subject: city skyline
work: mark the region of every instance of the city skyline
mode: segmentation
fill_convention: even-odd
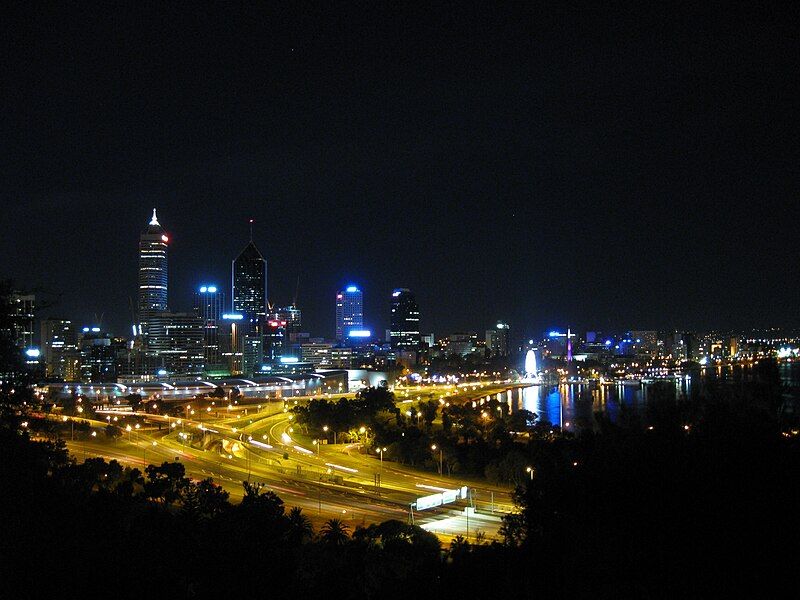
[[[96,312],[118,333],[128,325],[136,258],[132,249],[143,213],[156,205],[172,239],[170,284],[176,306],[190,307],[194,285],[211,281],[223,286],[230,262],[247,239],[248,219],[254,219],[254,240],[270,261],[270,297],[287,304],[297,286],[309,329],[331,334],[330,292],[352,281],[367,289],[365,313],[385,315],[385,297],[397,286],[414,290],[427,322],[436,331],[459,330],[505,318],[518,331],[564,326],[674,328],[735,328],[795,325],[800,285],[783,267],[800,259],[792,229],[798,217],[793,169],[799,136],[793,115],[794,79],[778,76],[794,54],[784,22],[770,14],[756,15],[775,36],[753,45],[744,31],[755,15],[698,7],[646,9],[539,16],[532,7],[473,7],[453,16],[446,8],[382,7],[370,16],[342,5],[335,28],[324,26],[334,9],[275,15],[269,7],[243,9],[222,32],[212,14],[198,15],[190,36],[175,14],[176,26],[165,30],[158,18],[118,20],[102,10],[77,16],[60,8],[32,19],[7,17],[16,44],[8,50],[5,112],[4,147],[12,148],[0,166],[3,236],[0,251],[12,257],[6,272],[23,289],[40,288],[61,299],[57,311],[88,322]],[[137,22],[136,44],[128,45],[130,23]],[[42,82],[55,91],[42,103]]]
[[[786,549],[796,542],[796,493],[800,451],[800,280],[796,277],[800,130],[797,114],[799,5],[699,3],[89,3],[4,4],[0,137],[0,374],[0,481],[3,485],[0,598],[314,598],[382,600],[438,598],[714,598],[752,589],[777,598],[796,585]]]
[[[186,312],[193,310],[197,293],[201,287],[211,285],[219,288],[227,299],[222,311],[238,312],[233,306],[234,261],[252,251],[264,262],[265,280],[264,300],[265,310],[269,313],[270,307],[293,306],[289,298],[298,293],[300,286],[299,278],[289,297],[272,298],[267,291],[271,285],[284,290],[287,282],[270,271],[268,257],[262,255],[254,239],[253,218],[247,219],[250,229],[250,237],[244,247],[240,246],[232,260],[217,256],[213,247],[206,246],[209,253],[207,263],[229,266],[227,274],[216,268],[213,275],[202,277],[185,288],[178,288],[173,282],[166,285],[170,292],[159,288],[158,294],[142,290],[142,285],[153,283],[153,275],[142,274],[143,256],[156,251],[158,255],[154,260],[166,262],[167,266],[158,266],[158,287],[163,288],[163,279],[186,281],[186,275],[181,275],[180,267],[169,267],[172,233],[163,228],[157,217],[158,208],[153,208],[151,218],[144,230],[140,231],[138,275],[139,287],[136,291],[136,326],[142,325],[141,311],[150,296],[154,296],[156,304],[167,310]],[[696,327],[683,326],[680,322],[673,326],[644,326],[628,322],[622,317],[612,325],[601,326],[567,318],[559,320],[533,319],[518,324],[513,323],[518,342],[545,333],[554,327],[565,329],[569,326],[583,330],[605,330],[619,332],[641,329],[668,331],[694,330],[701,331],[739,331],[778,328],[790,329],[796,326],[794,322],[776,323],[759,323],[748,326]],[[125,313],[130,314],[130,309],[117,311],[97,310],[87,317],[74,316],[87,312],[79,309],[69,313],[61,309],[61,300],[51,300],[56,294],[45,288],[27,289],[15,280],[15,287],[24,293],[40,293],[45,301],[44,306],[38,306],[37,319],[66,318],[84,326],[103,325],[103,330],[119,336],[128,336],[132,333],[131,323],[125,321]],[[362,325],[373,330],[373,337],[383,339],[383,333],[391,328],[393,297],[397,289],[408,290],[391,284],[385,295],[369,293],[364,303]],[[309,298],[309,305],[321,308],[321,316],[299,303],[309,322],[322,325],[311,332],[326,338],[338,340],[335,320],[330,317],[330,303],[320,302],[320,298]],[[452,333],[470,331],[480,332],[485,327],[490,328],[499,317],[487,315],[479,321],[468,323],[461,327],[444,328],[423,322],[422,335],[433,331],[437,337]],[[340,292],[348,287],[356,287],[351,282],[362,281],[362,277],[355,276],[337,283]],[[133,302],[134,294],[129,297],[129,303]]]

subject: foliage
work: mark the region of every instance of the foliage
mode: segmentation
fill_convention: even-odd
[[[343,545],[349,541],[349,527],[339,519],[334,518],[329,520],[324,523],[320,530],[320,539],[327,544],[335,546],[339,546]]]
[[[372,404],[370,425],[395,458],[437,467],[430,445],[436,443],[450,467],[517,484],[515,512],[503,518],[501,544],[457,537],[443,549],[435,535],[398,519],[355,529],[342,519],[330,519],[315,533],[308,516],[298,507],[287,510],[279,495],[265,486],[243,481],[243,500],[236,505],[212,480],[191,481],[180,462],[148,466],[144,472],[95,457],[77,464],[60,441],[31,441],[32,428],[21,428],[22,415],[7,410],[0,421],[0,481],[3,485],[0,596],[88,596],[201,598],[285,596],[382,599],[444,597],[730,597],[756,582],[761,596],[771,596],[768,585],[793,590],[790,549],[795,541],[800,453],[798,438],[781,431],[771,407],[779,390],[766,367],[763,377],[738,389],[710,389],[694,399],[656,398],[652,410],[613,422],[599,418],[596,430],[575,437],[562,434],[528,413],[507,414],[490,403],[477,407],[446,407],[451,430],[417,426],[388,411],[383,401]],[[119,579],[129,556],[146,575],[130,586]],[[87,567],[87,556],[106,558],[101,567]],[[533,481],[524,468],[534,466]]]
[[[308,402],[307,406],[298,406],[293,408],[292,412],[296,417],[298,423],[303,424],[314,430],[321,436],[324,432],[323,428],[327,426],[330,432],[345,432],[358,429],[363,426],[372,426],[377,424],[378,415],[384,411],[395,415],[399,412],[395,405],[393,393],[384,387],[372,387],[358,392],[356,399],[341,398],[337,401],[329,401],[325,399],[314,399]]]

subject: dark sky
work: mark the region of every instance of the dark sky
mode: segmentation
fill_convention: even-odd
[[[136,295],[136,243],[154,205],[171,237],[170,307],[188,310],[197,283],[229,281],[230,261],[247,241],[247,218],[255,218],[255,240],[269,260],[269,298],[279,304],[290,302],[300,275],[299,302],[310,333],[332,335],[334,291],[351,281],[365,289],[366,319],[375,330],[386,326],[390,289],[407,286],[417,293],[426,331],[481,330],[503,317],[520,333],[555,327],[707,328],[798,324],[800,246],[798,242],[798,15],[762,6],[746,8],[675,7],[559,8],[456,3],[418,10],[415,3],[331,5],[320,7],[226,5],[211,13],[205,4],[95,5],[80,3],[55,9],[22,7],[0,15],[3,29],[0,137],[0,255],[4,257],[0,274],[60,299],[53,311],[86,323],[104,312],[104,324],[123,334],[131,321],[128,298]]]

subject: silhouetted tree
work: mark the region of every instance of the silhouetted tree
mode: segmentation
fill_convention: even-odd
[[[132,393],[125,396],[125,399],[133,411],[137,411],[140,409],[142,402],[142,396],[137,393]]]
[[[334,518],[329,520],[324,523],[320,530],[320,539],[328,545],[339,546],[346,544],[350,540],[349,533],[349,527],[339,519]]]
[[[294,544],[302,544],[311,540],[314,534],[313,527],[310,520],[302,511],[299,507],[294,507],[288,512],[289,530],[288,535],[290,541]]]
[[[147,477],[144,488],[148,498],[160,501],[166,504],[172,504],[181,499],[183,493],[190,481],[185,477],[185,468],[183,464],[178,462],[164,462],[160,466],[152,465],[147,466],[145,470]]]
[[[214,483],[209,477],[197,483],[191,481],[182,489],[181,500],[183,513],[193,519],[210,519],[230,508],[228,501],[229,493]]]

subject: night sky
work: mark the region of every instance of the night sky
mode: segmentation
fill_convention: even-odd
[[[423,10],[401,4],[331,4],[323,9],[227,5],[212,13],[205,4],[149,5],[149,9],[72,3],[59,9],[21,7],[3,14],[0,152],[0,277],[11,277],[57,305],[48,310],[87,325],[103,312],[103,324],[119,334],[130,330],[129,298],[136,298],[137,238],[156,205],[161,223],[170,234],[170,306],[187,310],[197,284],[230,282],[230,262],[248,241],[248,218],[255,219],[254,239],[269,261],[269,297],[276,304],[290,303],[300,276],[298,302],[304,312],[305,330],[317,335],[333,335],[335,289],[352,281],[364,288],[366,320],[378,332],[387,326],[388,300],[392,287],[411,287],[420,303],[424,332],[479,331],[505,318],[520,335],[552,328],[714,328],[798,325],[800,246],[798,242],[798,15],[762,6],[746,9],[683,6],[551,9],[536,7],[447,4]]]

